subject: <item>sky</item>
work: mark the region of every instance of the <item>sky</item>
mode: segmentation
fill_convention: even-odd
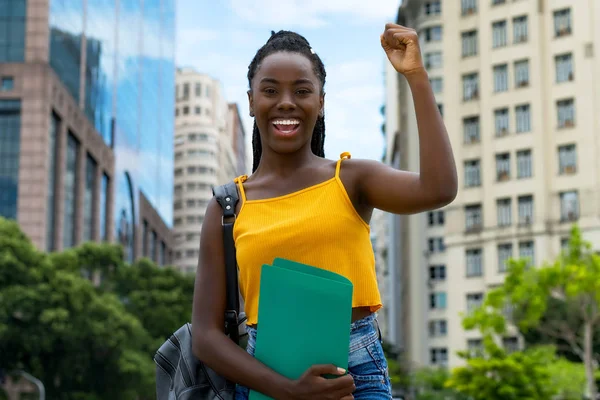
[[[380,110],[384,103],[384,72],[387,59],[381,47],[379,37],[387,23],[394,21],[401,0],[177,0],[176,49],[176,66],[191,67],[220,81],[227,101],[238,103],[248,138],[252,135],[252,119],[248,116],[247,81],[247,68],[255,53],[269,38],[271,31],[288,30],[296,31],[306,37],[325,64],[327,74],[325,104],[326,134],[325,154],[327,158],[337,159],[342,152],[349,151],[353,157],[380,160],[384,150],[384,139],[380,130],[384,120]]]

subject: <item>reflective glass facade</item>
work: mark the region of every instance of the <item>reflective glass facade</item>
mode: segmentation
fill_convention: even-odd
[[[126,251],[130,258],[134,257],[136,229],[139,224],[138,191],[142,191],[168,226],[172,226],[174,91],[174,44],[175,0],[50,0],[50,64],[76,100],[80,101],[80,74],[85,78],[82,103],[86,114],[108,145],[113,147],[116,156],[114,221],[116,238],[127,247]],[[81,65],[82,45],[86,49],[85,62]],[[100,228],[102,233],[105,225],[101,217]],[[106,207],[101,205],[100,213],[106,213]],[[105,199],[105,193],[100,193],[101,198]]]
[[[20,113],[21,105],[19,100],[0,100],[0,216],[11,219],[17,219],[17,210],[19,171],[20,134],[21,118]]]
[[[26,18],[26,12],[27,0],[0,0],[0,62],[24,62],[25,46]]]
[[[90,241],[94,239],[94,232],[95,228],[94,221],[95,209],[94,204],[94,195],[96,184],[97,162],[88,154],[86,161],[84,199],[83,232],[83,241]]]

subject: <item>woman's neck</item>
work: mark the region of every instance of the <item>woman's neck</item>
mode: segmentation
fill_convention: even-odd
[[[315,162],[315,159],[320,158],[312,152],[310,146],[306,150],[302,149],[294,153],[284,154],[279,154],[272,151],[263,151],[257,170],[252,175],[263,176],[271,175],[280,178],[286,178],[292,176],[299,170]]]

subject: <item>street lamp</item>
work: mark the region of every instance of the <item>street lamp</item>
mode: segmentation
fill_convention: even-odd
[[[17,371],[18,374],[35,385],[38,389],[39,395],[39,400],[45,400],[45,388],[42,382],[41,381],[30,374],[24,371]]]

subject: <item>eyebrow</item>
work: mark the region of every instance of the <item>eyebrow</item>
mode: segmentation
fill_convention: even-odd
[[[309,84],[314,85],[314,84],[310,79],[302,78],[300,79],[299,79],[294,82],[294,85],[303,84]],[[278,84],[281,83],[277,80],[273,78],[269,78],[265,77],[266,78],[261,79],[260,83],[269,83]]]

